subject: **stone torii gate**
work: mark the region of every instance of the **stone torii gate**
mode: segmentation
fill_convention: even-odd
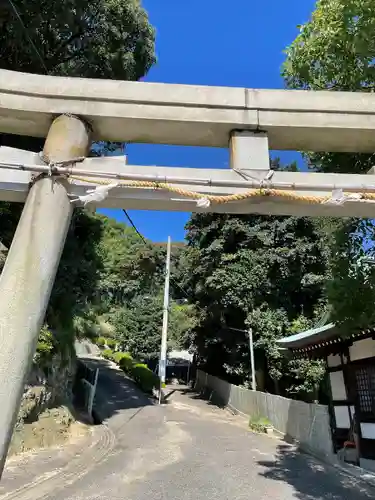
[[[320,91],[261,90],[127,82],[44,76],[0,70],[0,132],[46,138],[42,154],[0,146],[0,200],[26,202],[0,280],[0,474],[3,468],[27,373],[35,350],[38,333],[42,324],[74,207],[77,203],[88,202],[97,207],[211,212],[374,217],[375,174],[365,175],[274,172],[269,168],[269,149],[310,151],[375,152],[375,94]],[[124,158],[87,158],[91,143],[98,140],[220,147],[230,147],[230,169],[200,169],[132,166],[125,164]]]

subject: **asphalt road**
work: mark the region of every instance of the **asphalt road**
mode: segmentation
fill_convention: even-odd
[[[47,495],[45,488],[42,497],[34,490],[30,498],[37,498],[61,500],[165,500],[186,499],[203,500],[297,499],[312,500],[329,499],[338,500],[349,498],[356,500],[374,498],[374,491],[363,489],[351,479],[307,456],[299,454],[289,445],[278,440],[251,433],[243,420],[203,401],[193,394],[183,390],[177,390],[169,395],[167,406],[154,405],[117,371],[101,366],[98,406],[105,410],[106,424],[113,437],[111,447],[104,458],[93,464],[87,463],[88,472],[80,474],[78,479],[71,478]]]

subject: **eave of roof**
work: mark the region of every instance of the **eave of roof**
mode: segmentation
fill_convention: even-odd
[[[279,339],[277,343],[280,347],[290,349],[297,349],[320,343],[324,341],[332,339],[338,335],[338,331],[336,328],[334,323],[329,323],[329,324],[311,329],[297,334]]]

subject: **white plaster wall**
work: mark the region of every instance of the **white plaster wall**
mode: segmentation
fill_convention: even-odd
[[[332,397],[333,401],[338,400],[347,400],[347,396],[346,391],[344,380],[343,373],[342,371],[335,371],[337,372],[332,372],[329,374],[331,386]]]
[[[373,357],[375,357],[375,340],[368,338],[369,339],[364,339],[354,342],[353,344],[349,349],[351,361]]]
[[[328,367],[336,367],[341,365],[341,358],[339,354],[333,355],[332,354],[327,357],[327,361]]]
[[[336,422],[336,427],[342,429],[349,429],[350,427],[350,423],[349,410],[347,406],[335,406],[334,409],[335,418]]]
[[[362,437],[365,439],[375,439],[375,424],[373,423],[362,423],[360,424]]]

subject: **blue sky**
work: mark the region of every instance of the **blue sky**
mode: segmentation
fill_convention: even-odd
[[[283,82],[280,76],[280,68],[284,59],[283,49],[291,43],[298,33],[297,25],[307,21],[314,7],[315,0],[289,0],[285,2],[278,0],[267,0],[260,2],[249,0],[235,0],[232,4],[222,0],[143,0],[143,4],[149,14],[150,20],[157,30],[156,46],[158,61],[146,77],[145,81],[156,82],[262,88],[283,88]],[[198,168],[217,168],[227,165],[228,151],[223,149],[131,144],[127,148],[129,164],[150,165],[183,166]],[[173,241],[181,241],[184,237],[184,226],[189,217],[187,213],[139,211],[128,211],[140,232],[153,241],[165,241],[170,234]],[[102,212],[121,221],[125,220],[121,210],[103,210]],[[285,162],[296,159],[296,153],[281,151],[278,155]]]

